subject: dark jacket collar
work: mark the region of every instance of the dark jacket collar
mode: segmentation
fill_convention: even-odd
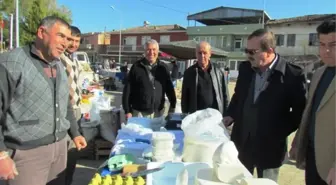
[[[150,64],[150,63],[145,57],[139,62],[143,65],[149,66],[153,67],[157,65],[159,65],[160,61],[158,58],[154,64]]]
[[[285,60],[279,55],[278,54],[278,58],[276,63],[274,67],[274,70],[279,72],[283,75],[285,75],[286,69],[286,60]]]
[[[285,75],[286,65],[286,61],[281,57],[279,56],[281,55],[276,54],[275,61],[273,61],[274,65],[270,70],[273,71],[277,71],[281,73],[283,75]],[[251,67],[255,72],[259,72],[257,70],[252,67]]]
[[[211,62],[209,62],[209,66],[207,70],[207,72],[211,72],[211,71],[213,68],[213,66]],[[196,67],[199,71],[203,71],[203,69],[197,64],[199,63],[196,63]]]
[[[36,48],[34,44],[34,42],[32,42],[32,43],[25,46],[23,48],[29,56],[39,60],[39,61],[43,63],[51,66],[55,66],[56,64],[60,62],[60,59],[54,59],[53,61],[49,62],[43,59],[42,58],[39,53],[38,53]]]

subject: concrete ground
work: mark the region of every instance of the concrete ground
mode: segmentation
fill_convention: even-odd
[[[305,184],[304,177],[304,171],[300,170],[295,167],[295,163],[292,161],[287,161],[281,168],[280,170],[279,181],[278,180],[279,185],[303,185]],[[104,161],[102,160],[98,161],[92,160],[80,160],[78,163],[74,177],[74,180],[73,185],[85,185],[89,183],[89,182],[96,170],[95,169]],[[119,92],[111,92],[110,94],[113,102],[115,103],[112,103],[118,107],[119,107],[121,103],[121,93]],[[229,87],[231,97],[234,91],[235,83],[231,83],[230,82]],[[292,141],[294,137],[293,133],[289,138],[289,148]]]

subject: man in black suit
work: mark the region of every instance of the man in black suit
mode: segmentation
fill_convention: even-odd
[[[264,29],[260,29],[253,32],[248,38],[247,47],[245,51],[250,62],[242,62],[239,68],[239,75],[236,83],[235,92],[228,108],[228,115],[224,118],[224,122],[227,127],[234,122],[231,138],[235,144],[239,152],[239,159],[252,174],[255,167],[258,173],[258,177],[268,178],[277,181],[278,177],[279,169],[283,162],[287,151],[287,136],[297,129],[299,125],[305,105],[306,99],[305,95],[306,91],[305,77],[302,69],[298,66],[285,60],[275,52],[275,48],[276,44],[274,34]]]

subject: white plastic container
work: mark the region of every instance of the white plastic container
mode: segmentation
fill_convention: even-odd
[[[152,140],[155,142],[166,141],[174,141],[175,138],[173,134],[169,132],[154,132],[152,136]]]
[[[213,160],[212,160],[214,153],[217,148],[223,141],[219,139],[210,139],[198,140],[193,138],[187,137],[185,137],[184,141],[184,145],[182,157],[184,162],[200,162],[205,163],[212,167],[213,163]]]
[[[172,140],[152,140],[152,146],[156,148],[173,148],[174,146],[174,144]]]
[[[165,149],[161,148],[163,149],[159,149],[152,147],[152,150],[153,156],[163,156],[167,155],[170,156],[170,155],[174,155],[174,152],[172,148],[167,148]]]
[[[155,143],[154,146],[152,143],[153,149],[154,150],[160,150],[169,149],[173,149],[175,145],[173,144],[175,143],[168,142],[170,143],[162,142],[164,143],[157,142],[159,143]]]
[[[173,161],[175,156],[174,154],[169,154],[171,155],[157,155],[153,156],[153,162],[164,162]]]

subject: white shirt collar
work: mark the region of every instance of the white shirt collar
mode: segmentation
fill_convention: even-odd
[[[272,62],[270,66],[269,65],[269,69],[272,69],[275,64],[276,63],[278,59],[278,55],[276,54],[275,53],[275,57]]]

